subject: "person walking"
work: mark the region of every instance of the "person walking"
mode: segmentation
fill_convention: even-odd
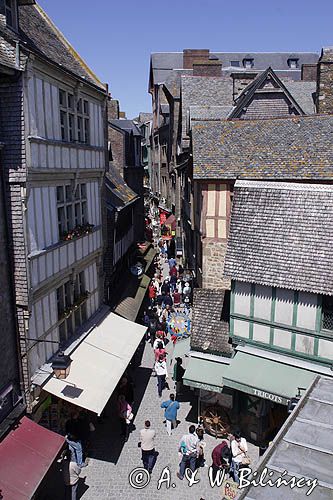
[[[121,435],[125,440],[126,441],[128,440],[129,430],[129,426],[132,419],[133,418],[132,409],[131,405],[127,402],[124,395],[120,394],[118,398],[118,413],[120,421],[121,431]]]
[[[164,416],[166,420],[166,426],[168,435],[171,436],[172,431],[172,427],[174,430],[177,426],[177,413],[180,407],[180,406],[179,402],[175,400],[175,396],[174,394],[170,394],[170,400],[166,401],[161,404],[161,408],[165,408]]]
[[[159,340],[158,346],[157,344],[157,349],[154,350],[155,358],[155,363],[161,356],[164,358],[166,357],[167,353],[165,349],[164,345],[161,340],[160,342]]]
[[[174,365],[173,378],[174,381],[176,385],[176,394],[177,396],[182,394],[183,386],[183,377],[185,373],[185,370],[182,365],[182,358],[178,357],[176,359],[176,364]]]
[[[155,304],[156,293],[156,289],[153,283],[154,282],[151,282],[148,289],[148,294],[151,307],[153,307]]]
[[[65,487],[65,500],[77,500],[77,493],[79,482],[79,476],[81,472],[81,468],[77,464],[76,462],[71,460],[69,452],[65,457],[62,464],[63,476]]]
[[[239,483],[239,472],[240,466],[243,462],[248,460],[247,454],[248,448],[245,438],[241,437],[241,432],[238,430],[234,432],[234,438],[231,442],[232,462],[232,470],[235,482]]]
[[[196,464],[196,468],[203,467],[205,466],[205,458],[204,453],[206,445],[206,443],[204,439],[204,431],[203,427],[199,426],[196,430],[196,433],[198,437],[198,444],[197,446],[198,456]]]
[[[229,466],[231,458],[231,451],[229,446],[229,442],[227,439],[223,439],[220,444],[215,447],[212,452],[212,476],[215,481],[215,479],[219,470],[229,469]]]
[[[169,266],[170,271],[173,267],[175,267],[177,263],[174,257],[172,257],[168,260]],[[176,271],[177,273],[177,270]]]
[[[179,471],[176,476],[181,480],[183,480],[185,473],[186,468],[190,468],[194,472],[196,468],[196,462],[198,455],[197,447],[199,439],[195,431],[195,426],[191,425],[189,428],[189,433],[183,436],[179,443],[179,452],[181,453],[182,457],[181,461],[179,465]]]
[[[151,424],[149,420],[146,420],[144,428],[140,432],[140,438],[139,447],[141,447],[143,467],[151,474],[153,469],[155,460],[156,458],[156,454],[154,446],[154,441],[156,434],[155,430],[151,429]]]
[[[156,333],[158,324],[158,320],[154,311],[152,311],[149,324],[149,332],[151,345],[153,346],[155,341]]]
[[[82,444],[78,437],[73,434],[69,433],[66,437],[66,441],[68,446],[68,448],[70,455],[70,461],[75,462],[80,468],[85,467],[86,467],[86,465],[83,461],[83,453]]]
[[[167,366],[165,359],[165,357],[161,356],[160,356],[158,360],[155,363],[155,372],[157,377],[158,387],[158,394],[160,398],[162,396],[162,392],[166,385],[166,378],[168,377]]]

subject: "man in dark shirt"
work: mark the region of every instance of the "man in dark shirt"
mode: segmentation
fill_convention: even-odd
[[[214,481],[219,470],[223,469],[227,469],[229,465],[229,461],[231,457],[231,453],[228,439],[227,441],[225,438],[221,443],[214,448],[212,452],[212,464],[213,474],[212,474]]]

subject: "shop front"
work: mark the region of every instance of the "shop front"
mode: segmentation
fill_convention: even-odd
[[[209,361],[203,359],[191,358],[184,376],[184,383],[196,389],[199,399],[199,415],[202,419],[206,430],[217,437],[221,437],[234,428],[240,428],[245,437],[262,446],[273,438],[288,416],[288,403],[310,385],[317,373],[299,367],[247,353],[237,351],[235,356],[226,364],[217,361],[218,357],[214,357]]]
[[[110,312],[107,307],[107,312],[104,316],[91,330],[84,338],[80,340],[74,349],[65,353],[70,355],[72,361],[69,375],[64,379],[56,378],[51,372],[49,364],[45,365],[39,370],[39,374],[34,383],[39,384],[41,392],[39,398],[40,403],[35,409],[33,416],[35,421],[52,430],[64,434],[66,422],[70,417],[73,410],[82,409],[90,416],[90,420],[100,415],[108,402],[118,383],[128,366],[146,331],[146,327],[128,320]]]

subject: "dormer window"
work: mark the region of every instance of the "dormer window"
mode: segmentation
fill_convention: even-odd
[[[288,65],[290,69],[297,69],[298,67],[298,59],[296,58],[289,58],[288,61]]]
[[[233,67],[240,67],[240,61],[236,60],[232,60],[234,61],[230,61],[230,66]]]
[[[243,60],[243,64],[244,68],[249,69],[253,67],[254,65],[254,59],[250,58],[244,58]]]
[[[17,4],[16,0],[5,0],[5,12],[6,22],[7,26],[8,26],[14,29],[17,29]]]

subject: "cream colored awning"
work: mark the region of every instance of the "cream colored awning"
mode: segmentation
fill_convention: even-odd
[[[109,313],[103,321],[95,327],[70,355],[72,360],[69,376],[64,380],[60,380],[52,376],[43,387],[44,390],[71,403],[91,411],[100,415],[128,365],[146,330],[144,326],[137,324],[111,313]]]

